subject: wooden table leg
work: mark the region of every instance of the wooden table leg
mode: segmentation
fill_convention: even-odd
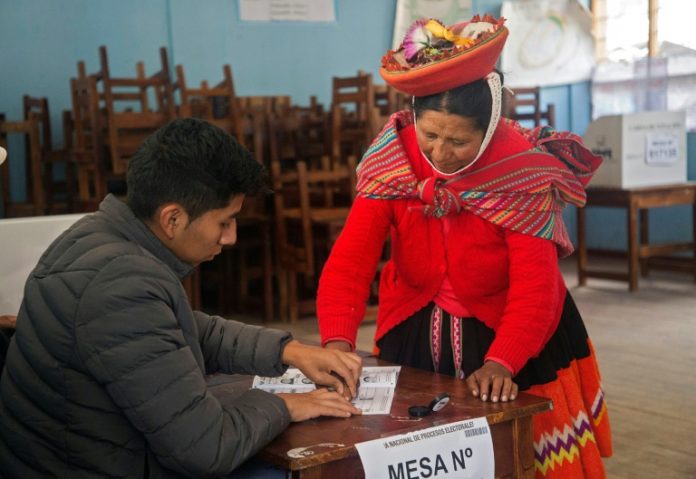
[[[586,230],[586,212],[584,208],[580,208],[576,208],[577,230],[577,241],[578,245],[577,252],[577,264],[578,284],[583,287],[587,282],[587,274],[586,276],[588,258],[587,257]]]
[[[532,416],[514,419],[512,423],[513,435],[517,440],[513,443],[514,457],[513,477],[524,479],[533,479],[535,476],[533,441]]]
[[[696,282],[696,202],[692,204],[692,235],[693,255],[692,266],[693,268],[694,282]]]
[[[640,221],[640,237],[639,248],[643,246],[649,245],[649,216],[648,209],[639,209]],[[640,271],[641,277],[647,277],[649,273],[649,262],[647,258],[642,257],[641,256],[639,260],[640,264]]]
[[[272,321],[273,317],[273,271],[271,245],[270,232],[270,227],[268,223],[264,223],[262,226],[263,250],[263,261],[262,265],[263,271],[263,286],[264,318],[266,322]]]
[[[636,291],[638,287],[638,229],[637,225],[638,219],[638,210],[634,198],[629,198],[628,219],[628,227],[627,231],[628,235],[628,265],[629,291]]]

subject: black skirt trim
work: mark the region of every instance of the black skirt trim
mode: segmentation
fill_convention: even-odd
[[[572,361],[590,356],[590,350],[586,328],[571,295],[567,293],[558,327],[538,356],[529,360],[514,378],[520,389],[525,390],[534,385],[550,383],[557,378],[557,371],[568,367]],[[381,359],[396,363],[434,372],[430,341],[430,317],[435,304],[431,303],[389,331],[378,343]],[[466,376],[471,374],[482,366],[486,354],[495,337],[495,332],[476,318],[470,317],[461,319],[462,337],[462,361],[461,368]],[[440,366],[437,372],[450,375],[455,375],[452,347],[450,340],[451,315],[443,311]]]

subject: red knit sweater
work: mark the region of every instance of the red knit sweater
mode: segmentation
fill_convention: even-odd
[[[317,300],[317,312],[322,344],[332,340],[344,340],[355,346],[358,327],[363,317],[371,283],[387,236],[391,234],[391,258],[382,271],[380,279],[378,316],[375,341],[433,300],[447,272],[458,299],[473,315],[495,331],[496,335],[486,357],[503,361],[517,373],[528,360],[540,352],[557,327],[567,288],[558,268],[556,246],[550,241],[504,229],[465,211],[452,218],[449,235],[445,236],[442,221],[423,214],[420,201],[416,199],[381,200],[357,197],[343,230],[334,246],[320,278]],[[501,122],[489,147],[476,164],[476,169],[484,166],[493,158],[500,158],[527,150],[532,146],[516,132]],[[415,137],[414,126],[409,126],[398,133],[407,151],[416,175],[420,181],[433,174],[432,167],[422,159]]]

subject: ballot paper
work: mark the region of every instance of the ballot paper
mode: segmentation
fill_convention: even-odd
[[[352,402],[356,407],[362,410],[364,415],[389,414],[401,366],[369,366],[363,368],[360,378],[360,383],[357,396]],[[299,393],[308,392],[316,389],[316,385],[298,369],[289,367],[281,377],[265,377],[255,376],[253,381],[252,388],[264,390],[273,393]]]

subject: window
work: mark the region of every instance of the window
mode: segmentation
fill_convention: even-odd
[[[593,0],[592,5],[595,27],[595,36],[598,47],[597,55],[599,61],[634,61],[647,56],[651,42],[656,46],[652,56],[669,56],[680,52],[684,53],[686,48],[696,50],[696,36],[693,32],[693,19],[696,14],[696,2],[679,0]],[[650,23],[651,16],[657,27],[651,32]]]
[[[680,0],[594,0],[592,4],[597,57],[598,61],[592,80],[592,117],[655,110],[686,110],[688,130],[696,130],[696,40],[691,23],[696,13],[696,2]]]

